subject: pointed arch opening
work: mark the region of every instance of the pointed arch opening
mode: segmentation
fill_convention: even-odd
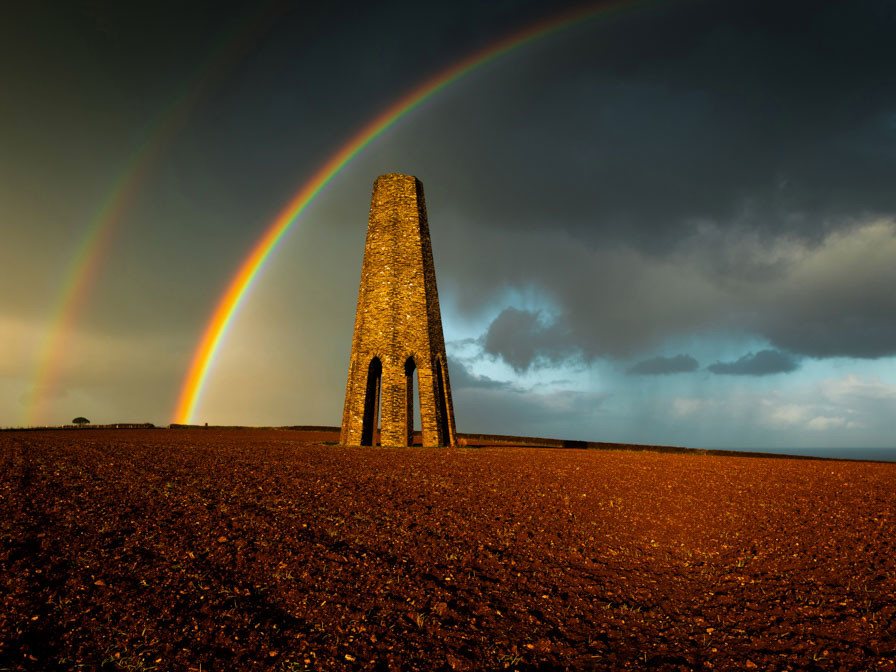
[[[415,413],[415,398],[419,395],[414,391],[419,389],[417,367],[413,355],[406,360],[404,367],[406,379],[406,396],[404,426],[406,439],[406,445],[410,446],[414,445]],[[420,405],[422,408],[422,401]]]
[[[440,446],[446,446],[451,445],[451,441],[449,425],[449,416],[447,403],[446,388],[447,387],[444,375],[444,369],[440,357],[436,357],[435,362],[435,372],[436,416],[438,431],[438,440]]]
[[[371,361],[368,370],[367,382],[365,394],[364,409],[361,440],[361,445],[368,446],[379,445],[379,437],[382,372],[382,363],[378,357],[374,357]]]

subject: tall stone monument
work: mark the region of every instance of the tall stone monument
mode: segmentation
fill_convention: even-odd
[[[414,409],[413,373],[417,371],[423,446],[456,446],[456,432],[434,267],[422,183],[413,176],[386,173],[374,181],[358,300],[340,441],[344,445],[406,446],[412,444]]]

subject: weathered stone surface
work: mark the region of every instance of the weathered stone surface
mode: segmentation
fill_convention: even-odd
[[[422,182],[411,176],[387,173],[374,182],[359,293],[341,433],[342,445],[410,445],[412,437],[414,405],[412,376],[415,369],[418,375],[422,438],[424,446],[456,445],[456,433],[444,341]],[[381,405],[380,427],[377,433],[376,418]]]

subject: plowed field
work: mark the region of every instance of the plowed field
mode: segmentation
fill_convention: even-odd
[[[627,669],[896,670],[896,464],[884,464],[613,451],[517,448],[457,449],[347,449],[318,443],[307,433],[266,430],[92,430],[0,433],[0,669],[23,670],[442,670]]]

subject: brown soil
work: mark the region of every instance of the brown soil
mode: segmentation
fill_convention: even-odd
[[[163,670],[520,669],[896,670],[896,464],[553,449],[349,449],[310,443],[307,434],[292,431],[212,430],[83,431],[0,433],[0,670],[86,669]]]

